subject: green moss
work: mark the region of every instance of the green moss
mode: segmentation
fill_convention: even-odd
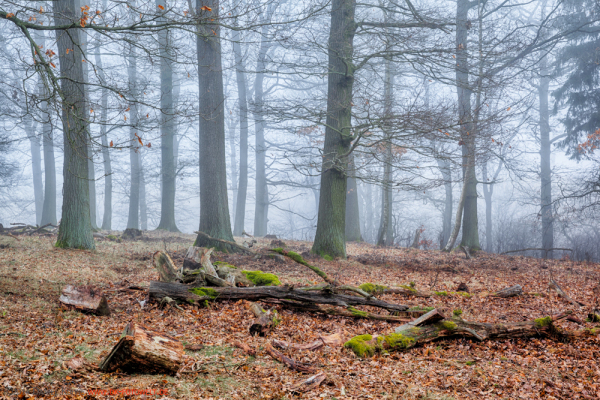
[[[333,257],[331,257],[331,256],[327,254],[322,253],[320,254],[323,259],[327,261],[333,261]]]
[[[434,293],[439,296],[448,296],[448,292],[446,291],[435,291]]]
[[[215,290],[211,288],[207,287],[201,287],[199,288],[192,288],[188,289],[188,291],[202,297],[207,296],[208,296],[212,299],[219,297],[219,293]]]
[[[600,315],[599,315],[595,313],[589,313],[588,316],[589,322],[600,322]]]
[[[453,315],[457,317],[460,317],[462,315],[463,311],[460,309],[454,309],[453,311]]]
[[[348,306],[347,309],[349,311],[355,316],[360,317],[367,317],[368,315],[368,313],[357,309],[351,306]]]
[[[475,362],[477,361],[467,361],[465,364],[469,366],[471,366],[477,363]]]
[[[417,291],[414,287],[407,285],[400,285],[401,288],[408,290],[414,293],[418,292]]]
[[[415,306],[408,309],[407,312],[428,312],[433,310],[435,308],[433,307]]]
[[[68,247],[66,243],[60,240],[57,240],[57,241],[54,246],[58,248],[66,248]]]
[[[592,328],[588,330],[589,334],[594,335],[598,335],[600,332],[600,327],[595,327],[597,328]]]
[[[370,283],[364,283],[359,286],[359,288],[367,293],[372,294],[380,294],[384,292],[384,290],[388,288],[389,287],[381,285]]]
[[[549,316],[547,317],[546,317],[535,319],[535,326],[539,328],[543,328],[543,327],[551,325],[553,321],[551,317]]]
[[[288,251],[286,255],[293,260],[299,263],[304,265],[308,265],[308,264],[303,258],[301,255],[295,252],[291,251]],[[283,254],[283,251],[284,250],[280,249]]]
[[[241,272],[244,273],[249,280],[257,286],[276,286],[280,285],[280,281],[276,275],[269,273],[265,273],[261,271],[247,271],[245,270]]]
[[[350,348],[357,356],[362,357],[369,357],[375,354],[376,346],[371,344],[366,343],[372,340],[372,335],[367,334],[363,335],[360,335],[353,338],[346,342],[344,345],[345,348]]]
[[[438,327],[440,327],[440,329],[449,330],[454,330],[458,327],[456,323],[452,321],[443,321],[438,324]]]
[[[415,339],[411,337],[404,335],[400,333],[393,333],[378,337],[378,343],[385,341],[388,346],[390,350],[398,350],[407,349],[411,347],[415,344]]]
[[[460,291],[462,292],[458,292],[456,293],[462,296],[467,298],[471,298],[472,296],[473,295],[467,292],[464,292]]]
[[[233,265],[226,262],[219,261],[215,261],[214,263],[213,261],[213,265],[221,267],[227,267],[235,269],[237,269],[237,267]]]

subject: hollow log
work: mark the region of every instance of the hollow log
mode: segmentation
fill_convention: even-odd
[[[310,365],[303,363],[298,362],[291,358],[286,356],[272,347],[271,343],[267,343],[265,349],[268,354],[272,357],[281,362],[291,369],[301,372],[311,373],[315,371],[314,367]]]
[[[153,256],[153,263],[155,267],[159,273],[159,280],[162,282],[172,282],[178,280],[178,275],[177,270],[173,262],[170,257],[167,253],[160,251],[156,251]]]
[[[110,310],[106,298],[100,290],[91,285],[78,287],[70,285],[66,285],[63,289],[59,301],[63,304],[81,311],[103,316],[110,315]]]
[[[250,327],[249,330],[251,336],[255,336],[257,335],[263,337],[267,335],[279,322],[279,320],[276,313],[274,313],[270,310],[268,311],[264,310],[261,306],[256,303],[251,303],[249,308],[255,316],[256,318]]]
[[[175,339],[165,334],[149,330],[141,325],[132,322],[127,325],[123,333],[122,337],[109,354],[100,365],[100,369],[104,371],[111,372],[118,369],[127,372],[158,373],[175,374],[179,369],[182,363],[184,356],[184,349],[182,343]]]
[[[522,289],[521,285],[515,285],[501,290],[491,295],[494,297],[500,297],[504,298],[516,296],[520,296],[522,293]]]
[[[346,342],[344,346],[351,349],[360,357],[369,357],[379,351],[395,351],[404,350],[433,341],[448,338],[470,338],[482,341],[487,340],[530,337],[559,334],[553,322],[568,317],[572,312],[568,311],[559,314],[524,322],[496,324],[470,322],[457,318],[447,319],[420,327],[414,326],[386,335],[359,335]]]
[[[204,296],[197,296],[189,291],[194,287],[181,284],[153,281],[149,288],[149,298],[157,300],[167,297],[182,302],[196,303],[203,300],[217,301],[239,300],[244,299],[253,301],[270,298],[293,300],[308,303],[314,303],[331,305],[343,307],[362,305],[363,306],[372,306],[392,311],[402,312],[408,310],[409,306],[389,303],[377,299],[343,294],[333,294],[327,291],[304,291],[295,289],[291,286],[266,286],[239,288],[235,287],[218,287],[210,288],[211,294]]]

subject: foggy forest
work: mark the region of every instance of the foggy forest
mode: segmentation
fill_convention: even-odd
[[[136,398],[320,398],[451,399],[474,398],[600,398],[600,372],[597,363],[600,324],[600,3],[596,0],[306,0],[297,5],[288,0],[98,0],[0,1],[0,355],[0,396],[7,398]]]

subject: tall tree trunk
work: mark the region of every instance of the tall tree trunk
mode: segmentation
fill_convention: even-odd
[[[553,258],[552,252],[547,250],[554,247],[553,242],[554,233],[553,224],[552,197],[551,164],[551,149],[548,100],[549,83],[547,61],[545,56],[540,63],[540,73],[541,77],[538,88],[540,121],[540,137],[541,141],[540,148],[540,158],[541,198],[542,238],[542,248],[545,249],[543,256],[546,258]]]
[[[30,115],[26,115],[24,122],[24,128],[30,143],[30,147],[32,158],[32,167],[35,211],[36,219],[36,224],[40,227],[42,217],[43,203],[43,189],[41,165],[41,152],[40,139],[36,134],[35,130],[35,125]]]
[[[200,124],[199,128],[200,162],[200,204],[200,230],[213,238],[233,241],[228,204],[225,150],[223,74],[221,55],[220,26],[207,23],[197,26],[197,50],[198,64]],[[219,0],[203,1],[197,0],[196,13],[202,13],[202,16],[219,21]],[[209,240],[204,236],[198,235],[194,245],[201,247],[213,247],[226,251],[235,251],[236,249],[218,242]],[[211,7],[212,11],[202,11],[201,6]]]
[[[168,29],[161,29],[158,34],[160,57],[161,104],[161,193],[161,218],[157,229],[167,230],[173,232],[179,232],[175,220],[175,191],[176,181],[174,159],[174,121],[173,86],[173,72],[169,52],[171,36]],[[165,0],[155,0],[157,8],[159,5],[165,10],[168,8]],[[158,19],[158,23],[162,23],[166,22],[165,18],[162,16]]]
[[[452,184],[451,171],[449,163],[447,160],[438,158],[437,161],[439,169],[442,175],[444,182],[445,196],[443,214],[443,221],[442,236],[440,246],[441,249],[447,243],[451,233],[452,225],[452,217],[453,199]]]
[[[486,252],[490,253],[493,251],[492,230],[492,205],[493,183],[488,184],[488,162],[486,161],[483,165],[482,169],[483,185],[483,190],[486,208]]]
[[[386,137],[384,160],[384,170],[382,184],[382,209],[377,241],[377,245],[382,246],[391,246],[393,242],[392,209],[392,148],[391,135],[387,132],[391,127],[386,127],[384,133]],[[386,59],[385,64],[384,89],[384,110],[385,118],[390,118],[392,113],[394,77],[391,68],[391,61]]]
[[[129,104],[130,146],[129,150],[130,160],[130,185],[129,208],[127,228],[139,229],[140,182],[140,148],[137,135],[138,115],[137,98],[138,100],[137,77],[137,61],[136,57],[135,46],[130,44],[127,58],[128,62],[129,96],[134,100]]]
[[[463,179],[470,177],[465,186],[464,207],[462,226],[463,231],[461,245],[476,250],[480,249],[478,229],[477,208],[477,179],[475,173],[475,133],[473,127],[471,103],[471,96],[472,92],[469,82],[469,64],[467,48],[468,40],[468,30],[471,24],[468,18],[468,10],[477,3],[472,3],[467,0],[457,0],[456,29],[456,80],[458,99],[458,114],[461,134],[463,157]]]
[[[100,116],[100,134],[101,138],[104,175],[104,206],[102,226],[102,230],[111,230],[112,226],[112,171],[111,160],[109,150],[109,144],[107,136],[108,90],[106,87],[106,79],[103,67],[100,44],[102,39],[99,33],[96,37],[96,44],[95,63],[99,78],[102,85],[101,93]],[[106,2],[104,2],[104,8],[106,8]]]
[[[237,203],[238,183],[238,173],[237,164],[235,139],[236,133],[236,124],[232,117],[230,118],[228,124],[227,122],[229,132],[230,162],[231,180],[232,184],[233,206],[233,217],[235,221],[235,207]]]
[[[240,132],[240,163],[239,182],[236,203],[233,235],[237,236],[241,236],[244,229],[246,199],[248,182],[248,113],[246,79],[244,71],[245,67],[240,42],[240,35],[239,30],[232,30],[232,38],[236,69],[236,79],[238,92],[239,104]]]
[[[147,208],[146,191],[143,162],[143,159],[140,154],[139,163],[140,161],[140,172],[139,174],[140,178],[140,182],[139,191],[140,195],[139,197],[140,203],[139,207],[140,213],[140,226],[141,230],[148,230],[148,215]]]
[[[311,251],[317,254],[346,258],[345,233],[346,181],[347,155],[352,140],[351,123],[351,107],[355,67],[353,63],[353,42],[355,31],[355,25],[354,18],[356,5],[355,0],[332,0],[331,24],[328,48],[328,85],[327,114],[320,191],[319,212],[315,240]]]
[[[347,181],[346,210],[345,233],[346,241],[362,241],[360,226],[359,201],[357,181],[355,177],[356,173],[353,154],[349,155],[349,161]]]
[[[62,113],[64,144],[64,164],[63,173],[64,177],[63,194],[62,219],[60,224],[56,246],[66,248],[95,249],[95,244],[92,235],[92,227],[90,217],[89,188],[88,178],[87,145],[89,140],[88,121],[89,110],[85,101],[82,55],[78,29],[56,30],[60,65],[61,89],[63,98]],[[77,25],[79,21],[76,12],[75,0],[56,0],[54,4],[55,20],[56,25]]]

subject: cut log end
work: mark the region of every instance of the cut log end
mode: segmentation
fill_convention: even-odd
[[[63,289],[59,301],[66,306],[70,308],[74,308],[80,311],[97,315],[104,316],[110,315],[110,309],[106,298],[99,289],[91,285],[78,287],[71,285],[66,285]]]

